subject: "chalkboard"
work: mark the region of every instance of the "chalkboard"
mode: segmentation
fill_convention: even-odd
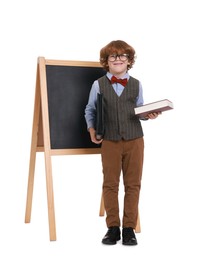
[[[106,73],[104,69],[100,67],[74,66],[50,65],[46,65],[47,92],[48,96],[49,123],[50,133],[50,139],[51,149],[61,149],[92,148],[98,148],[99,146],[91,142],[85,121],[84,112],[88,99],[90,90],[93,82]]]

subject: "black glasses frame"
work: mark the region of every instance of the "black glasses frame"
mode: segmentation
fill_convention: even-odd
[[[113,54],[108,56],[108,60],[112,62],[115,61],[116,61],[116,60],[118,56],[121,61],[126,61],[129,57],[129,55],[127,54]]]

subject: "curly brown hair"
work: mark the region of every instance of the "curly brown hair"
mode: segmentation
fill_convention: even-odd
[[[114,54],[118,54],[116,55],[123,54],[128,54],[128,63],[127,70],[131,69],[134,63],[135,63],[136,55],[134,48],[128,44],[124,41],[120,40],[114,40],[116,41],[112,41],[100,50],[100,63],[107,72],[109,70],[108,63],[108,56]]]

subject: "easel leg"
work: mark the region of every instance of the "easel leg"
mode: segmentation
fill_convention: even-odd
[[[138,212],[137,224],[136,225],[135,232],[137,233],[141,233],[140,219],[139,213]]]
[[[32,202],[33,193],[34,179],[35,163],[36,156],[36,152],[32,151],[31,152],[29,170],[28,186],[27,191],[27,195],[26,208],[25,219],[25,223],[30,223],[31,216]]]
[[[48,208],[49,226],[50,238],[51,242],[56,240],[56,230],[55,219],[54,204],[53,183],[52,175],[51,156],[50,134],[49,122],[48,105],[47,83],[46,78],[46,70],[45,59],[41,57],[38,61],[39,63],[40,84],[41,98],[42,120],[43,130],[44,152],[45,157],[46,177],[47,194]]]
[[[54,202],[53,184],[52,174],[51,159],[50,154],[45,152],[45,156],[46,172],[46,176],[47,194],[48,210],[49,226],[50,240],[53,241],[57,240],[56,239],[56,228],[55,219]]]
[[[39,119],[40,113],[40,95],[39,82],[38,67],[37,69],[36,82],[35,97],[34,112],[32,130],[31,150],[30,154],[29,171],[28,185],[27,192],[26,210],[25,217],[25,223],[30,223],[31,216],[32,202],[33,191],[34,181],[35,164],[36,158],[36,153],[38,138]]]
[[[104,216],[105,212],[104,202],[103,195],[103,191],[101,197],[100,207],[99,216]]]

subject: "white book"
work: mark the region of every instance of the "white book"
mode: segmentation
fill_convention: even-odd
[[[134,107],[135,113],[135,115],[139,115],[141,117],[146,117],[149,113],[153,113],[166,111],[174,108],[173,104],[170,100],[166,99],[162,100],[146,104],[142,105],[143,106],[139,106],[135,108]]]

